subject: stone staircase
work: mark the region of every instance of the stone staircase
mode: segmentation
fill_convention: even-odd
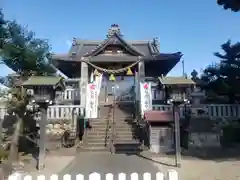
[[[133,118],[133,111],[134,113],[133,104],[131,103],[128,103],[124,104],[119,104],[115,109],[115,138],[115,153],[133,153],[141,151],[141,145],[138,138],[139,134],[137,125]]]
[[[80,151],[109,151],[109,140],[111,136],[111,119],[110,115],[111,115],[112,108],[108,106],[100,106],[100,116],[99,118],[90,120],[91,126],[92,124],[92,129],[87,129],[85,133],[82,146],[80,147]]]
[[[97,119],[92,119],[91,121],[92,129],[87,132],[84,141],[83,145],[80,147],[80,151],[110,151],[112,146],[111,141],[113,136],[115,147],[115,153],[133,153],[141,151],[141,146],[138,139],[138,128],[136,123],[134,122],[132,113],[133,111],[133,104],[126,104],[122,105],[117,105],[115,109],[110,105],[100,106],[99,113],[100,117]],[[114,116],[114,125],[112,124],[113,120],[113,114]]]

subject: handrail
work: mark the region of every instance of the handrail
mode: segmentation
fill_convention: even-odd
[[[108,115],[107,119],[107,123],[105,135],[105,146],[107,146],[108,141],[109,137],[109,133],[108,135],[109,130],[111,127],[110,123],[110,119],[111,107],[109,107]]]
[[[115,97],[112,105],[112,125],[111,130],[112,128],[111,143],[111,153],[114,154],[115,152],[115,136],[116,136],[115,132],[116,134],[115,129],[115,105],[116,107]]]

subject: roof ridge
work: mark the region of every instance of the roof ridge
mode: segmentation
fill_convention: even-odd
[[[76,39],[77,45],[84,43],[85,44],[90,43],[88,44],[100,43],[106,40],[107,39],[100,40],[96,40],[82,39]],[[149,42],[152,40],[124,40],[127,42],[133,44],[144,44]]]

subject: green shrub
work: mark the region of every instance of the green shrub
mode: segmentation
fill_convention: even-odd
[[[238,123],[232,122],[234,123],[231,123],[227,125],[225,125],[222,129],[221,142],[222,145],[226,147],[228,147],[232,146],[237,143],[240,143],[240,124]]]

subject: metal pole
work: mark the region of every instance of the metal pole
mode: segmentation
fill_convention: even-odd
[[[174,110],[174,114],[175,130],[175,151],[176,155],[175,159],[175,163],[177,167],[181,167],[181,162],[180,164],[181,158],[181,154],[180,139],[180,124],[179,119],[180,121],[179,114],[179,110],[180,110],[178,105],[174,104],[173,106]]]
[[[183,59],[182,61],[182,75],[184,78],[185,74],[185,63]]]
[[[3,138],[3,133],[2,135],[3,129],[2,127],[4,119],[5,118],[1,119],[0,120],[0,144],[2,144]]]
[[[45,164],[46,148],[45,146],[46,142],[46,133],[47,117],[47,104],[43,104],[41,105],[40,106],[41,117],[40,124],[40,133],[39,150],[39,155],[38,159],[37,168],[39,170],[41,170],[45,168]]]

